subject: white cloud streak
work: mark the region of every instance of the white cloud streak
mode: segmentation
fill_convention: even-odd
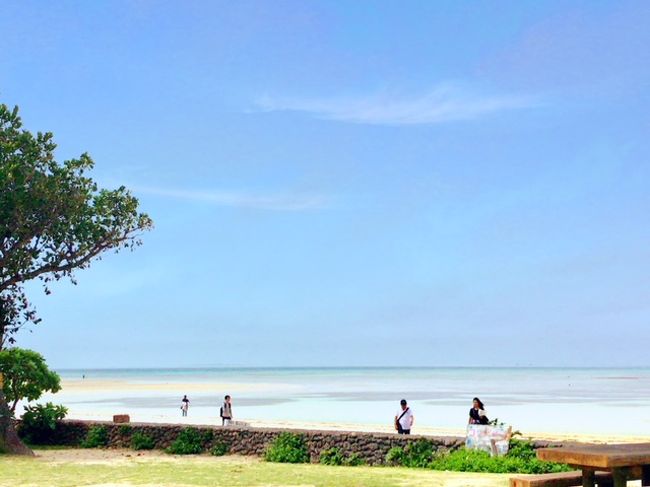
[[[266,96],[259,98],[256,103],[257,111],[270,112],[302,112],[321,119],[361,124],[388,125],[404,125],[435,124],[454,121],[470,120],[502,111],[535,107],[539,103],[530,97],[515,95],[483,95],[464,90],[449,84],[442,84],[425,94],[411,97],[378,94],[359,97],[317,98],[281,98]]]
[[[322,195],[297,193],[273,194],[259,194],[242,192],[215,190],[208,191],[136,186],[131,188],[135,194],[144,194],[167,198],[207,203],[217,206],[256,209],[274,211],[302,211],[322,209],[328,207],[328,199]]]

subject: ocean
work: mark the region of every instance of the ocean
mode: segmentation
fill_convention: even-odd
[[[235,418],[242,421],[310,424],[319,423],[390,427],[401,398],[407,399],[415,415],[415,432],[419,429],[446,429],[462,431],[465,427],[472,398],[477,395],[485,403],[488,416],[510,425],[524,434],[546,433],[603,435],[650,436],[650,369],[506,368],[199,368],[195,369],[144,369],[60,370],[64,388],[59,393],[43,398],[68,406],[70,417],[84,419],[108,419],[115,413],[129,413],[134,421],[180,422],[180,399],[187,393],[191,403],[188,421],[204,424],[217,424],[219,407],[225,394],[232,395]]]

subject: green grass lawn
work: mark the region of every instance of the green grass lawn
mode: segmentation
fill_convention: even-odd
[[[221,457],[201,456],[173,456],[155,452],[138,453],[124,450],[71,450],[37,450],[38,458],[13,457],[0,455],[0,486],[105,486],[130,485],[151,486],[155,485],[178,486],[326,486],[338,487],[354,486],[503,487],[507,486],[507,475],[452,473],[391,467],[332,467],[317,465],[297,465],[266,463],[257,459],[234,456]]]

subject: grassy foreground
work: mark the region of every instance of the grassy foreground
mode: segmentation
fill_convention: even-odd
[[[0,486],[28,486],[32,487],[51,486],[152,486],[156,485],[173,486],[327,486],[338,487],[355,486],[382,487],[386,486],[503,487],[507,486],[507,476],[486,474],[451,473],[392,467],[331,467],[319,465],[297,465],[266,463],[256,459],[234,456],[221,457],[201,456],[171,456],[156,452],[139,453],[125,450],[67,450],[38,450],[36,459],[0,455]]]

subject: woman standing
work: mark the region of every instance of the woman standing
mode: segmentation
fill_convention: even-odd
[[[469,412],[469,424],[477,424],[486,425],[490,422],[485,413],[485,407],[481,400],[477,396],[473,400],[473,405]]]

